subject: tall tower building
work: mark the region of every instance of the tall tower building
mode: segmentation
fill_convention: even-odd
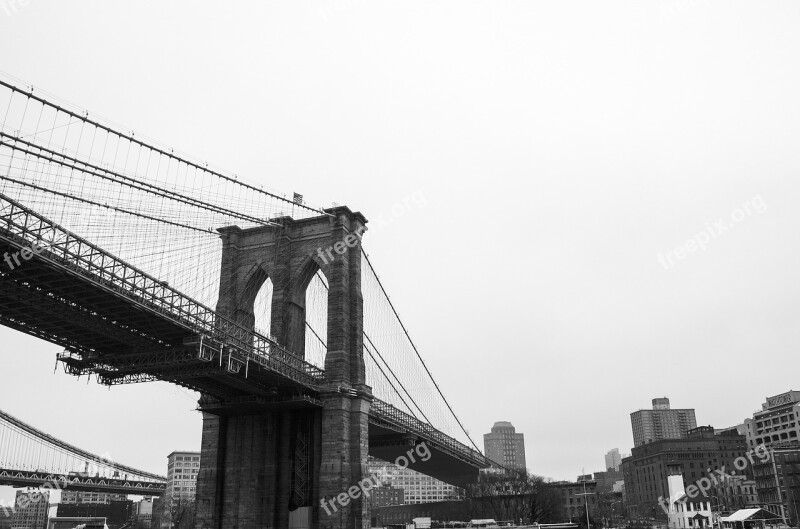
[[[490,433],[484,434],[484,445],[485,455],[490,459],[508,468],[526,469],[526,465],[524,441],[524,434],[516,432],[514,427],[510,422],[502,421],[494,424]]]
[[[166,488],[166,495],[175,498],[182,496],[187,496],[194,499],[196,490],[196,484],[200,461],[200,452],[173,452],[168,457],[168,468]]]
[[[618,448],[614,448],[605,455],[605,466],[606,470],[611,470],[618,471],[621,464],[622,458]]]
[[[671,409],[668,397],[652,399],[652,410],[641,410],[631,413],[631,420],[634,443],[635,447],[660,440],[667,439],[682,439],[687,437],[687,432],[697,426],[694,409]]]
[[[161,499],[160,508],[162,512],[162,517],[160,529],[168,529],[173,525],[167,513],[177,505],[188,500],[194,501],[196,494],[196,486],[200,462],[200,452],[176,452],[168,455],[168,469],[165,495]]]

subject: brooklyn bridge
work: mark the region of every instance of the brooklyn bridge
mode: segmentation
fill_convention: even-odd
[[[57,359],[66,373],[110,386],[163,380],[198,392],[203,421],[200,468],[197,485],[196,528],[369,527],[369,509],[363,498],[353,499],[334,511],[321,507],[365,478],[367,455],[391,462],[423,445],[431,457],[409,460],[410,468],[450,483],[464,486],[490,465],[469,436],[427,366],[379,278],[361,241],[369,219],[349,206],[311,207],[298,195],[288,197],[227,174],[15,82],[0,79],[0,324],[63,347]],[[56,439],[3,412],[1,418],[0,483],[35,487],[51,482],[81,490],[105,490],[145,495],[161,494],[164,478],[109,462]]]

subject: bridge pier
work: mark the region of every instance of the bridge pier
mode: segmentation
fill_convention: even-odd
[[[332,391],[322,397],[323,409],[317,410],[271,412],[253,415],[219,416],[204,411],[200,469],[197,480],[196,529],[317,528],[332,529],[369,527],[369,512],[358,485],[366,477],[365,466],[368,450],[368,420],[370,399],[367,394],[352,396]],[[355,485],[358,494],[349,493]]]
[[[203,433],[200,469],[198,476],[195,529],[360,529],[369,527],[368,502],[361,496],[358,484],[364,479],[369,448],[369,412],[373,394],[366,384],[363,354],[363,300],[361,292],[361,236],[367,220],[344,206],[327,210],[328,215],[299,220],[279,219],[283,227],[260,227],[243,230],[236,227],[222,228],[223,250],[218,313],[236,320],[249,329],[254,327],[253,302],[267,277],[273,281],[271,332],[277,341],[298,356],[304,356],[305,330],[305,290],[318,270],[327,278],[328,290],[327,354],[325,360],[325,381],[320,387],[307,388],[276,380],[269,409],[255,410],[250,407],[231,405],[204,406],[202,398]],[[305,407],[287,403],[300,394],[312,398]],[[326,250],[336,248],[334,259],[325,258]]]

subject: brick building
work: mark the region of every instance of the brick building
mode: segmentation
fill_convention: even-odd
[[[404,505],[404,489],[388,485],[384,485],[371,490],[369,498],[370,507],[373,508],[390,506],[395,505]]]
[[[800,442],[773,445],[769,448],[770,460],[759,464],[755,464],[755,479],[759,501],[764,508],[778,515],[796,528],[800,522]]]
[[[564,520],[568,520],[574,522],[583,517],[585,520],[586,512],[586,505],[588,504],[590,518],[594,517],[598,506],[597,482],[591,481],[581,481],[573,482],[563,481],[552,483],[552,486],[557,489],[561,496]]]
[[[733,429],[717,434],[711,426],[702,426],[689,431],[684,439],[665,439],[634,447],[632,455],[623,459],[621,466],[625,484],[626,502],[629,516],[665,518],[663,511],[659,506],[659,498],[669,498],[668,478],[669,474],[668,465],[682,474],[686,487],[711,474],[718,476],[717,470],[725,467],[727,474],[734,470],[734,461],[746,454],[748,450],[745,436],[738,434]],[[741,488],[731,487],[728,492],[730,496],[728,508],[739,505],[745,505],[752,501],[754,482],[743,482]],[[745,474],[747,480],[752,480],[753,467],[749,464],[736,475]]]

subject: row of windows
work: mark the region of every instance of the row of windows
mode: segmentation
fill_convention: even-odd
[[[199,455],[197,456],[175,456],[175,460],[178,461],[200,461],[200,457]]]
[[[763,444],[768,442],[775,441],[787,440],[791,438],[798,439],[798,434],[796,430],[792,430],[788,432],[784,432],[780,434],[775,434],[756,438],[756,444]]]
[[[756,424],[758,428],[762,428],[765,426],[774,425],[778,425],[782,423],[788,423],[792,418],[793,413],[790,409],[788,413],[782,414],[784,415],[761,417],[756,419]],[[794,413],[799,420],[800,418],[800,411]]]
[[[176,468],[180,469],[181,468],[199,468],[199,463],[195,463],[187,462],[184,463],[178,462],[173,465],[173,463],[169,463],[168,465],[168,469]]]

